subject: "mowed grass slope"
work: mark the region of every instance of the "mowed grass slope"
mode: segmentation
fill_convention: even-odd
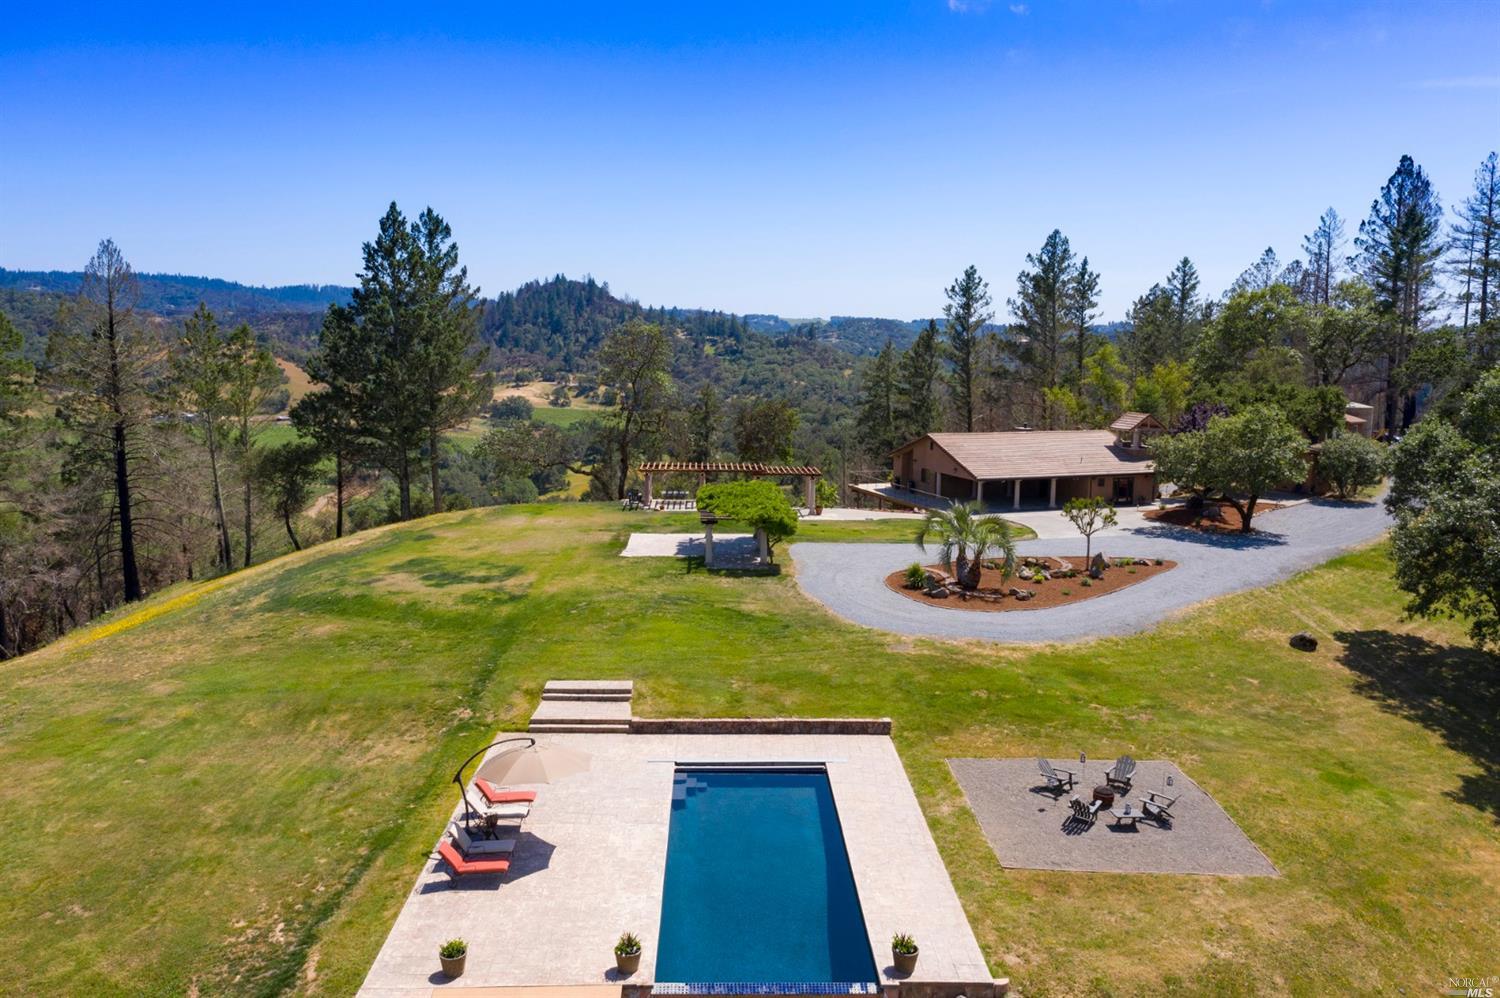
[[[5,665],[0,710],[0,835],[12,848],[0,875],[0,944],[10,956],[4,990],[29,993],[349,993],[357,988],[452,805],[451,768],[500,727],[522,727],[546,678],[636,678],[638,712],[657,715],[886,715],[990,965],[1027,993],[1313,993],[1332,989],[1435,990],[1448,974],[1487,973],[1500,946],[1496,661],[1466,649],[1457,626],[1401,623],[1383,549],[1362,550],[1271,589],[1221,600],[1142,636],[1069,646],[1029,648],[907,640],[843,624],[800,595],[792,578],[717,578],[678,561],[616,558],[626,534],[651,518],[584,503],[468,511],[359,535],[117,614],[51,648]],[[1100,761],[1119,753],[1172,758],[1223,805],[1284,874],[1274,880],[1001,871],[942,760],[950,756],[1075,755],[1081,748]],[[1291,652],[1284,637],[1306,627],[1324,639],[1317,654]]]

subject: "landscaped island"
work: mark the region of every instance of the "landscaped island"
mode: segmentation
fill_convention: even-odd
[[[1085,562],[1049,556],[1028,556],[1020,560],[1016,572],[1007,576],[1000,561],[983,562],[978,585],[971,590],[958,586],[940,565],[922,566],[920,574],[910,568],[891,573],[885,580],[888,588],[913,600],[935,606],[967,610],[996,611],[1040,609],[1076,603],[1122,589],[1176,568],[1177,562],[1163,559],[1125,557],[1109,559],[1097,578],[1092,577]]]

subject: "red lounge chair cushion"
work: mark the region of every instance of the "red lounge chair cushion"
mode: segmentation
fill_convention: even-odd
[[[531,803],[536,800],[536,791],[503,791],[485,779],[476,777],[475,785],[489,804],[522,803]]]
[[[509,858],[495,858],[469,859],[463,856],[446,838],[439,842],[438,851],[455,875],[478,874],[503,874],[509,869]]]

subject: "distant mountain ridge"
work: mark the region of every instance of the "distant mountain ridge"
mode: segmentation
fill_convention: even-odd
[[[190,313],[201,300],[215,311],[232,313],[297,312],[322,313],[330,303],[348,303],[353,289],[347,286],[302,284],[272,287],[249,285],[223,279],[176,274],[136,273],[140,295],[139,308],[166,316]],[[78,293],[84,274],[76,271],[28,271],[0,268],[0,289],[68,295]]]

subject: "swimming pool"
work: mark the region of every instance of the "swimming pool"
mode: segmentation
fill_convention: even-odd
[[[799,984],[837,984],[841,993],[875,993],[876,970],[827,772],[820,768],[679,768],[674,780],[655,980],[687,988],[656,987],[659,993],[722,990],[695,986],[741,984],[740,993],[793,993]]]

